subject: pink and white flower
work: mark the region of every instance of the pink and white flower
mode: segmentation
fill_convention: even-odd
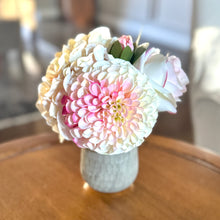
[[[189,82],[188,78],[184,71],[182,70],[181,65],[180,59],[174,56],[167,57],[160,54],[160,50],[155,48],[151,48],[144,53],[135,63],[134,66],[138,69],[144,74],[148,76],[152,85],[158,94],[160,103],[158,109],[160,111],[168,111],[172,113],[176,113],[176,106],[177,108],[176,102],[181,100],[179,97],[183,95],[184,92],[186,92],[186,86]]]
[[[66,76],[59,82],[55,81],[53,93],[53,101],[50,105],[49,114],[53,116],[57,121],[57,128],[60,134],[64,139],[74,141],[76,145],[82,148],[88,148],[102,154],[116,154],[128,151],[142,144],[145,138],[150,134],[155,123],[158,115],[157,109],[158,103],[157,95],[146,77],[142,74],[130,63],[120,59],[115,59],[110,55],[107,54],[106,48],[98,44],[89,56],[78,58],[74,64],[66,68]]]

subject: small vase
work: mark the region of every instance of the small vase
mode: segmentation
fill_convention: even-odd
[[[134,149],[126,153],[119,154],[115,155],[102,155],[90,150],[86,149],[81,149],[81,156],[80,169],[82,176],[87,183],[94,189],[101,192],[110,193],[118,192],[123,190],[129,187],[135,180],[137,176],[138,172],[139,165],[138,154],[138,149],[134,147]]]

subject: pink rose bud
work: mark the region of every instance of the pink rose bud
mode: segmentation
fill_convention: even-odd
[[[133,52],[134,49],[132,37],[129,35],[122,35],[118,40],[120,43],[122,47],[123,50],[126,46],[129,46]]]

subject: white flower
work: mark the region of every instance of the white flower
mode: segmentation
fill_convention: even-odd
[[[159,49],[151,48],[144,53],[135,63],[134,66],[140,70],[144,74],[148,76],[153,87],[158,94],[159,98],[159,103],[158,111],[168,111],[176,114],[177,101],[180,101],[179,97],[186,91],[186,86],[189,82],[188,78],[182,69],[180,61],[177,57],[173,56],[169,57],[164,56],[161,54]]]

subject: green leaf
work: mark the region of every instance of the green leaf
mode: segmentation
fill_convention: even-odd
[[[131,63],[134,64],[137,60],[147,49],[149,45],[149,43],[145,43],[141,45],[135,50],[135,51],[133,56],[131,60]]]
[[[133,53],[130,47],[128,46],[126,46],[122,52],[120,58],[127,61],[130,61],[133,55]]]
[[[119,58],[121,54],[122,50],[122,47],[119,41],[115,41],[112,46],[110,50],[110,54],[112,54],[114,58]]]

